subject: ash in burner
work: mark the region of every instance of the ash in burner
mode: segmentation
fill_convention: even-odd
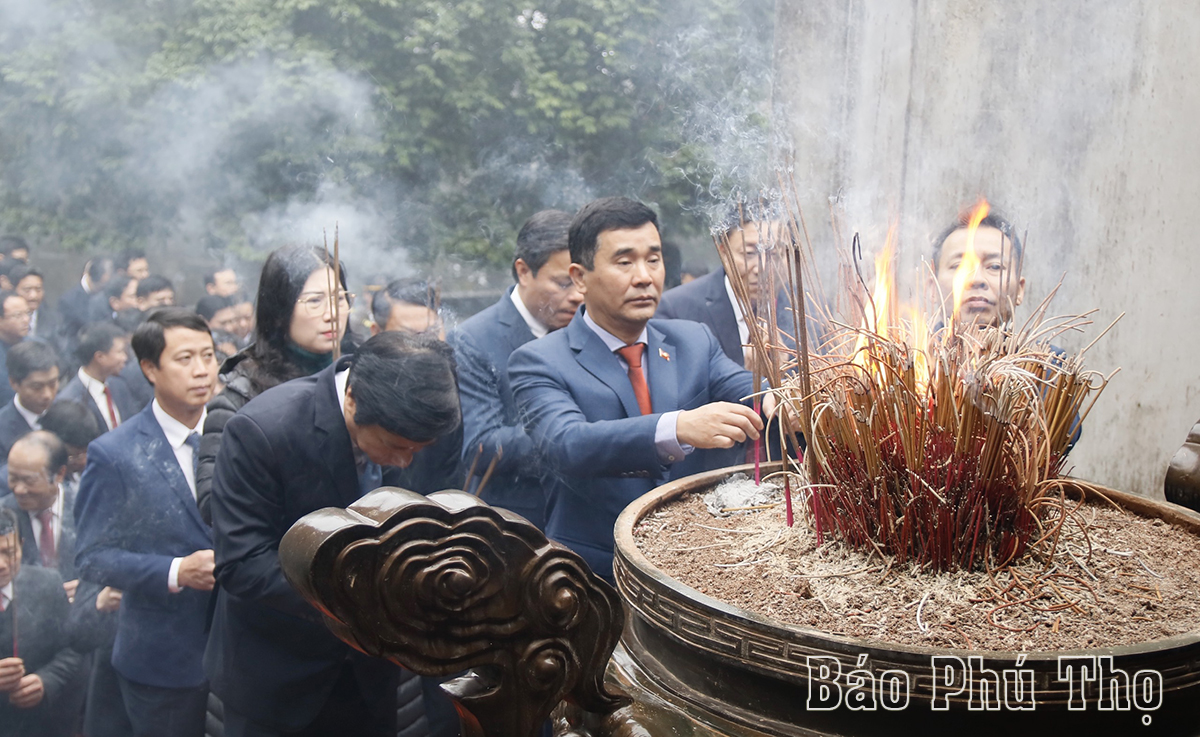
[[[715,517],[727,517],[733,514],[755,511],[781,503],[782,486],[766,479],[760,485],[756,485],[753,480],[743,473],[736,473],[716,487],[701,496],[709,512]]]

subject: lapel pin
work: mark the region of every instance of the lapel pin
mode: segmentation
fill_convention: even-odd
[[[671,358],[669,353],[665,351],[661,348],[659,348],[658,353],[660,357],[669,362]]]

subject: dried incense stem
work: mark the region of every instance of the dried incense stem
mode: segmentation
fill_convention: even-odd
[[[333,257],[334,263],[334,286],[331,291],[332,299],[332,312],[334,320],[334,333],[335,339],[333,349],[333,358],[335,362],[339,359],[342,336],[340,329],[340,309],[341,295],[343,290],[341,276],[339,238],[339,225],[335,221],[335,236]]]

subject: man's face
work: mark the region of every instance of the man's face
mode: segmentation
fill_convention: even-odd
[[[39,307],[44,297],[44,286],[42,277],[32,274],[23,278],[15,286],[15,291],[27,301],[30,311],[36,311]]]
[[[617,330],[627,333],[639,333],[656,310],[662,290],[665,273],[662,261],[660,236],[654,223],[646,223],[638,228],[603,231],[598,238],[593,270],[585,270],[581,264],[571,264],[572,279],[583,296],[588,312],[599,325],[621,337]]]
[[[391,309],[383,332],[403,331],[414,333],[434,332],[443,340],[445,336],[445,330],[441,319],[435,311],[424,305],[415,304],[391,299]]]
[[[44,413],[54,401],[59,387],[59,369],[55,366],[48,370],[31,372],[20,382],[15,381],[10,378],[10,384],[25,408],[37,415]]]
[[[137,298],[137,307],[143,312],[149,310],[160,307],[175,305],[175,294],[173,289],[167,288],[149,293],[143,298]]]
[[[11,253],[11,258],[24,264],[28,263],[29,254],[27,249],[23,248],[16,248]]]
[[[749,291],[751,299],[757,301],[759,293],[761,265],[759,245],[772,246],[767,254],[778,254],[782,252],[781,248],[774,247],[783,232],[783,224],[778,222],[766,222],[760,223],[748,222],[728,234],[728,243],[733,267],[741,276]]]
[[[21,561],[21,549],[18,543],[16,530],[6,535],[0,535],[0,587],[6,586],[13,581],[19,572]]]
[[[357,425],[353,420],[356,413],[356,403],[351,391],[347,390],[345,397],[345,414],[347,418],[347,427],[354,443],[371,461],[381,466],[391,466],[404,468],[410,465],[415,453],[431,445],[434,441],[417,442],[389,432],[377,425]]]
[[[92,367],[96,369],[98,379],[105,380],[120,373],[128,361],[127,341],[123,336],[113,340],[112,346],[106,351],[93,353]]]
[[[147,378],[155,386],[155,397],[168,413],[183,413],[203,407],[211,397],[217,368],[212,338],[208,333],[181,327],[171,327],[164,330],[165,346],[157,366],[148,360],[141,361],[141,367]]]
[[[48,457],[44,448],[34,442],[18,442],[11,448],[8,458],[8,483],[20,508],[34,515],[54,505],[59,491],[58,483],[62,480],[65,470],[61,468],[53,479],[47,469]]]
[[[254,316],[253,303],[249,301],[244,301],[234,306],[236,319],[230,332],[243,340],[249,335],[253,327]]]
[[[119,297],[115,298],[109,298],[110,305],[114,312],[121,312],[128,309],[135,309],[139,307],[138,300],[136,296],[137,284],[137,279],[129,281]]]
[[[136,280],[141,280],[147,278],[150,273],[147,258],[137,258],[130,261],[126,270],[127,275]]]
[[[31,311],[25,299],[16,294],[5,299],[2,307],[3,314],[0,318],[0,340],[11,345],[24,339],[29,333]]]
[[[237,292],[239,288],[239,284],[236,272],[232,268],[214,273],[214,280],[212,284],[206,284],[206,290],[208,294],[226,297],[231,296]]]
[[[209,323],[212,329],[232,333],[238,319],[238,315],[234,306],[230,306],[216,311]]]
[[[970,242],[968,229],[964,227],[952,232],[943,243],[936,269],[936,284],[944,311],[948,318],[953,318],[955,277],[961,265],[967,264],[960,278],[962,282],[962,301],[958,316],[959,323],[981,326],[995,326],[1011,316],[1013,307],[1022,303],[1026,279],[1018,275],[1017,267],[1012,258],[1012,241],[995,228],[983,226],[977,229],[974,237],[973,248],[977,261],[968,257]]]
[[[556,330],[566,326],[574,316],[578,307],[583,301],[583,296],[575,286],[570,274],[570,255],[567,248],[552,254],[545,264],[535,274],[523,260],[518,259],[515,265],[522,302],[540,322],[551,330]]]

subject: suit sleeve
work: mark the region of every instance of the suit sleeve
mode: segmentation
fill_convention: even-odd
[[[460,333],[455,336],[454,342],[458,371],[458,383],[463,415],[463,436],[462,461],[468,468],[474,462],[481,445],[483,449],[475,468],[480,475],[489,466],[499,449],[503,451],[495,473],[505,475],[518,473],[532,464],[535,451],[534,442],[521,424],[506,425],[498,372],[507,370],[507,366],[495,366],[489,357],[475,346],[469,337]]]
[[[656,429],[660,413],[612,420],[589,421],[558,371],[538,353],[525,347],[514,352],[509,362],[509,376],[520,415],[545,462],[558,472],[576,476],[604,476],[635,472],[661,473],[664,468],[659,460],[655,440]]]
[[[710,394],[713,400],[731,402],[752,406],[754,400],[746,398],[753,392],[753,376],[750,371],[741,366],[727,356],[709,327],[701,324],[708,342],[710,382]]]
[[[225,425],[234,412],[226,401],[218,402],[219,396],[210,403],[203,428],[195,477],[198,509],[202,517],[208,524],[212,525],[211,502],[213,479],[217,454],[219,450]]]
[[[128,487],[118,465],[99,444],[94,443],[89,446],[87,465],[81,478],[75,508],[77,536],[76,569],[79,577],[143,596],[164,605],[169,601],[168,576],[173,557],[166,555],[131,551],[124,548],[120,533],[136,524],[145,524],[146,510],[133,508]]]
[[[236,414],[226,423],[214,472],[211,508],[213,521],[216,579],[224,590],[238,597],[257,601],[295,616],[312,619],[316,612],[292,588],[284,576],[278,558],[278,546],[288,527],[284,519],[283,490],[278,458],[259,426],[246,415]]]
[[[68,638],[64,636],[59,638],[62,646],[49,661],[35,672],[42,680],[45,693],[44,698],[48,706],[53,707],[65,688],[79,676],[84,657],[78,652],[70,647]],[[45,593],[46,607],[40,614],[50,620],[66,624],[69,616],[69,602],[59,579],[56,578],[51,590]]]

